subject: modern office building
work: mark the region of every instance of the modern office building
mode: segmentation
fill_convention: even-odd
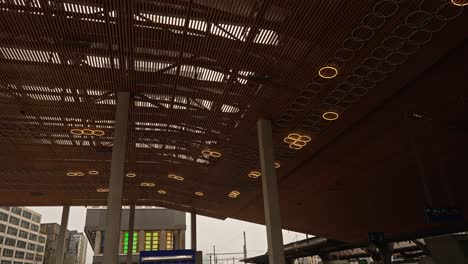
[[[44,251],[46,242],[46,237],[39,232],[40,227],[41,215],[27,208],[21,207],[10,207],[2,206],[0,209],[0,264],[42,264],[43,262]]]
[[[86,258],[86,240],[83,234],[76,231],[71,231],[67,230],[66,235],[65,241],[64,264],[85,264]],[[45,224],[41,224],[41,232],[47,236],[47,240],[46,249],[44,255],[44,264],[55,264],[56,254],[58,244],[58,240],[60,225],[56,223],[47,223]]]
[[[185,249],[185,238],[186,222],[185,213],[173,210],[154,208],[136,208],[135,213],[133,240],[134,242],[131,248],[133,255],[133,262],[137,264],[140,251]],[[93,263],[102,263],[102,254],[104,250],[106,219],[106,210],[95,208],[93,209],[88,209],[87,212],[85,227],[85,233],[94,251]],[[126,255],[129,249],[129,234],[128,230],[129,216],[129,209],[123,209],[122,213],[120,237],[119,262],[126,263]]]

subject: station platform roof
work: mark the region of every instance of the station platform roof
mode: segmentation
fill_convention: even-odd
[[[283,227],[287,229],[347,241],[361,241],[371,229],[395,235],[446,225],[428,222],[424,210],[428,207],[450,206],[468,210],[466,195],[468,143],[466,139],[468,94],[466,83],[468,52],[468,14],[465,0],[414,1],[410,0],[321,1],[247,0],[230,1],[194,0],[102,0],[0,0],[0,204],[38,206],[77,205],[106,205],[108,187],[117,91],[131,92],[125,173],[124,203],[161,206],[224,219],[228,217],[259,223],[264,221],[256,122],[261,117],[272,121]]]

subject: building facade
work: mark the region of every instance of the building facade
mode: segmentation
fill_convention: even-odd
[[[140,251],[185,249],[185,236],[186,224],[185,213],[173,210],[166,209],[144,208],[136,208],[135,213],[133,238],[134,244],[129,246],[129,237],[130,235],[128,231],[129,209],[123,209],[121,223],[119,258],[119,263],[125,263],[127,252],[131,249],[133,256],[133,262],[138,264],[138,257]],[[94,251],[93,263],[102,263],[102,255],[104,249],[106,218],[106,210],[100,209],[88,209],[87,212],[85,227],[85,232],[90,243]]]
[[[86,260],[86,240],[83,234],[76,231],[71,231],[67,230],[66,233],[65,243],[64,264],[85,264]],[[60,225],[56,223],[41,224],[41,233],[47,236],[47,242],[45,251],[44,256],[44,264],[55,264],[56,255]]]
[[[42,216],[30,209],[22,207],[10,207],[2,206],[0,209],[0,264],[42,264],[46,242],[46,237],[40,233],[40,223]]]

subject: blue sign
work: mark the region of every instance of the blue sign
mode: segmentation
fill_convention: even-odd
[[[141,264],[145,263],[172,264],[195,264],[195,260],[196,252],[195,250],[161,250],[157,251],[140,251],[139,262]]]
[[[463,209],[459,208],[447,207],[443,207],[445,208],[426,208],[425,211],[427,217],[429,222],[437,223],[442,222],[463,222],[464,218]]]

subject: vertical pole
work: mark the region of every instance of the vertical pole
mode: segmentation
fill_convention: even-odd
[[[244,259],[247,259],[247,254],[246,239],[246,234],[244,230],[243,234],[244,240],[243,252],[244,254]]]
[[[217,264],[216,254],[215,245],[213,245],[213,258],[214,264]]]
[[[103,264],[114,264],[118,263],[119,243],[119,239],[121,220],[121,214],[122,198],[124,174],[126,148],[129,106],[130,96],[128,92],[118,92],[117,97],[116,112],[111,164],[111,170],[109,184],[109,190],[107,204],[106,229],[105,234]]]
[[[257,124],[258,130],[258,138],[260,155],[260,159],[262,175],[262,186],[267,234],[269,262],[271,264],[284,264],[285,262],[282,233],[281,220],[279,202],[277,180],[274,165],[274,151],[272,139],[272,134],[271,121],[267,120],[258,120]]]
[[[185,242],[185,230],[180,230],[180,234],[179,238],[180,242],[179,249],[186,249]]]
[[[197,222],[196,213],[191,213],[191,248],[194,250],[198,249],[197,248]]]
[[[69,218],[70,206],[63,206],[62,211],[61,225],[60,227],[57,245],[55,260],[55,264],[63,264],[65,251],[66,241],[66,237],[68,222]]]
[[[133,203],[130,204],[129,215],[129,224],[128,228],[129,236],[128,243],[127,260],[127,264],[132,264],[133,250],[133,244],[137,241],[133,241],[134,228],[135,208],[135,204]]]
[[[167,250],[167,243],[166,238],[167,238],[166,234],[166,230],[161,230],[160,235],[160,241],[159,250]]]
[[[101,250],[102,236],[102,232],[100,231],[96,231],[94,247],[94,255],[96,256],[101,254]]]

